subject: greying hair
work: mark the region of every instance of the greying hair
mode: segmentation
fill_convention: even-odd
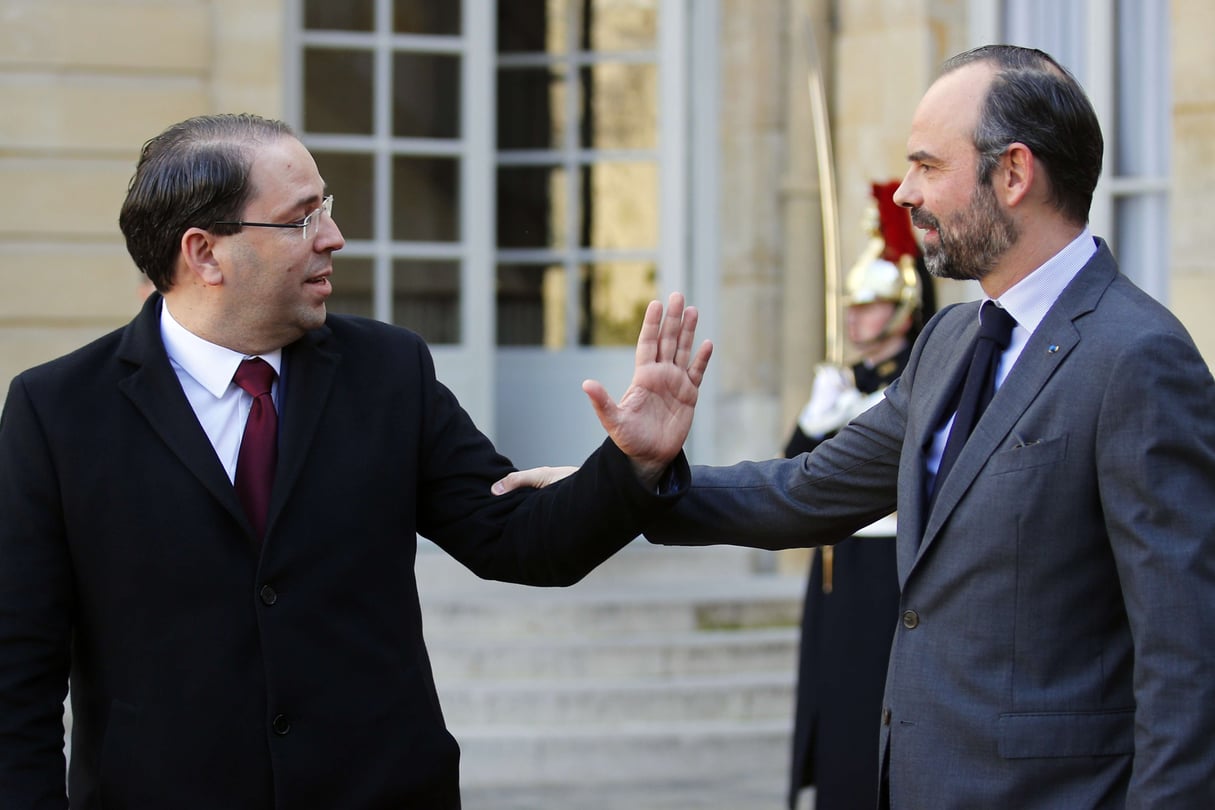
[[[145,143],[118,219],[133,261],[162,294],[170,290],[183,234],[193,226],[222,234],[234,233],[240,228],[213,222],[239,220],[252,192],[249,182],[253,153],[250,147],[295,135],[286,123],[245,113],[198,116],[176,124]]]
[[[1094,189],[1101,173],[1104,145],[1099,122],[1086,94],[1073,75],[1042,50],[1007,45],[986,45],[955,56],[943,63],[942,75],[969,64],[987,61],[998,69],[985,98],[972,140],[979,154],[979,182],[990,183],[993,171],[1010,144],[1018,142],[1027,146],[1038,162],[1044,166],[1048,177],[1051,203],[1069,219],[1079,225],[1087,224]]]

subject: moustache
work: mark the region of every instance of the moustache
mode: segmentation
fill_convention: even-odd
[[[939,231],[939,221],[934,216],[920,208],[913,208],[911,212],[911,221],[915,227],[925,230],[934,229]]]

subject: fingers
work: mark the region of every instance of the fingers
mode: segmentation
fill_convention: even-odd
[[[491,490],[495,495],[501,495],[520,488],[543,488],[559,481],[577,471],[577,467],[569,466],[551,467],[545,466],[512,472],[492,485]]]
[[[669,295],[666,315],[662,320],[659,339],[658,352],[655,359],[660,362],[669,362],[676,358],[679,345],[685,328],[684,321],[684,299],[681,293],[673,292]],[[693,312],[693,329],[695,317]]]
[[[678,340],[674,354],[673,361],[680,368],[687,368],[691,354],[693,343],[698,322],[698,310],[693,306],[687,306],[683,312],[682,324],[678,336]]]
[[[662,304],[656,300],[650,302],[646,309],[638,339],[635,357],[635,364],[639,366],[645,364],[655,362],[658,352],[660,325],[662,321]]]
[[[688,378],[698,389],[704,377],[710,357],[711,357],[713,346],[709,340],[705,340],[701,345],[695,356],[688,367]]]
[[[665,316],[661,302],[652,300],[647,307],[638,340],[635,360],[637,365],[656,362],[672,362],[681,367],[685,367],[691,354],[698,318],[698,312],[695,307],[685,306],[685,299],[681,293],[673,292],[669,295]]]

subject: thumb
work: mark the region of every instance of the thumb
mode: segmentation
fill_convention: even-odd
[[[582,384],[582,389],[587,395],[602,425],[609,430],[615,421],[616,405],[603,385],[597,381],[587,379]]]

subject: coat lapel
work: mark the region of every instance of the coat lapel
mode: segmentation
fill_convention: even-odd
[[[119,358],[133,366],[131,374],[119,381],[118,386],[140,412],[159,437],[212,495],[232,514],[247,525],[247,521],[231,484],[206,434],[194,413],[171,365],[160,334],[160,308],[162,300],[158,293],[149,297],[140,313],[125,330],[118,349]]]
[[[310,332],[284,350],[285,373],[283,383],[285,389],[280,396],[280,421],[279,456],[267,520],[267,537],[271,535],[277,517],[284,507],[305,463],[334,381],[340,358],[337,353],[323,347],[331,334],[327,326]]]
[[[1073,321],[1092,310],[1116,275],[1116,265],[1104,241],[1098,240],[1098,251],[1063,292],[1038,326],[965,445],[929,511],[916,558],[921,559],[988,460],[1010,434],[1017,422],[1082,338]],[[949,406],[938,397],[926,405],[936,409]],[[926,442],[930,442],[939,419],[927,428]],[[978,323],[967,328],[966,333],[972,340]],[[918,466],[924,471],[924,457],[922,453]]]

